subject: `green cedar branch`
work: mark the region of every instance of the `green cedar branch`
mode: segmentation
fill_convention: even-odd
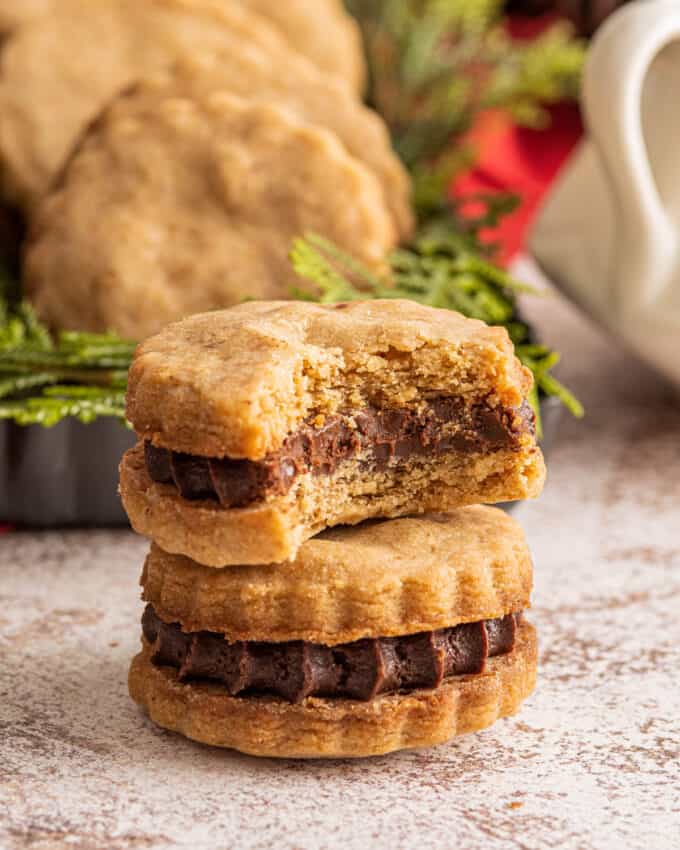
[[[96,398],[52,398],[45,394],[17,400],[0,400],[0,419],[10,419],[21,426],[36,425],[51,427],[68,417],[74,418],[86,424],[90,423],[99,417],[112,417],[124,420],[125,410],[125,395],[123,391]]]
[[[463,138],[482,111],[501,109],[519,124],[540,128],[550,121],[546,106],[577,95],[585,53],[585,42],[575,39],[568,25],[556,23],[532,41],[512,40],[504,27],[503,0],[348,0],[347,5],[361,25],[369,73],[368,101],[388,123],[396,150],[411,171],[447,160],[449,176],[470,165],[474,155]]]
[[[29,303],[16,300],[13,294],[18,289],[8,274],[0,272],[0,419],[9,419],[21,425],[37,424],[50,427],[70,416],[88,424],[101,416],[117,418],[124,421],[127,374],[136,344],[111,334],[63,332],[54,338],[38,319]]]

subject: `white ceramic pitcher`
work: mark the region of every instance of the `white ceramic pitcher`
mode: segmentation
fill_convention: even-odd
[[[535,225],[530,240],[530,248],[547,275],[590,314],[658,370],[680,386],[680,0],[640,0],[617,11],[600,30],[593,43],[586,64],[582,102],[588,136],[556,184]]]

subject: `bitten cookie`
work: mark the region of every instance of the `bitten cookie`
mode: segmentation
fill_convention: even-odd
[[[169,552],[180,553],[209,566],[279,562],[294,558],[302,542],[328,526],[358,523],[365,519],[446,510],[462,505],[530,497],[539,494],[545,474],[541,452],[536,445],[533,414],[526,400],[532,384],[531,373],[517,361],[506,330],[401,299],[324,305],[296,302],[251,302],[225,311],[200,315],[170,326],[138,348],[129,377],[127,414],[141,440],[124,458],[121,467],[121,494],[133,527]]]
[[[520,528],[498,509],[471,506],[452,513],[389,521],[330,532],[304,544],[295,562],[281,566],[260,566],[213,570],[153,547],[141,579],[147,604],[143,619],[142,651],[133,661],[129,680],[131,694],[156,723],[197,740],[258,755],[306,757],[364,756],[439,743],[457,734],[482,728],[515,711],[533,688],[536,669],[536,635],[521,613],[530,605],[531,560]]]
[[[289,109],[255,103],[221,92],[204,96],[147,98],[131,116],[114,108],[102,116],[70,163],[59,188],[42,204],[25,253],[24,286],[40,316],[58,327],[95,331],[113,330],[137,340],[186,315],[254,299],[287,298],[300,283],[288,259],[293,238],[308,231],[321,233],[376,268],[396,241],[396,230],[376,175],[347,152],[334,133],[299,120]]]
[[[9,34],[0,51],[0,195],[30,214],[64,165],[78,138],[112,98],[143,76],[164,67],[183,55],[202,55],[224,46],[227,50],[234,37],[257,46],[272,56],[272,63],[285,73],[284,57],[295,50],[268,19],[230,0],[60,0],[47,14],[35,16]]]

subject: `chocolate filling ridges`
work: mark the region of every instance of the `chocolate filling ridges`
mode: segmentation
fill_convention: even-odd
[[[231,696],[259,693],[275,694],[295,704],[310,696],[347,698],[367,701],[382,693],[423,688],[436,689],[447,676],[483,673],[487,658],[512,652],[521,613],[412,635],[387,638],[369,638],[334,646],[328,646],[302,641],[275,643],[247,641],[229,643],[223,635],[210,632],[184,633],[178,623],[167,624],[158,617],[152,606],[147,605],[142,619],[143,635],[152,648],[152,664],[177,668],[179,681],[208,679],[222,684]]]
[[[421,456],[437,456],[450,452],[483,452],[504,449],[519,450],[522,435],[534,432],[534,413],[526,400],[518,409],[497,409],[481,403],[467,408],[459,398],[440,397],[429,400],[425,410],[366,408],[350,417],[337,415],[328,418],[322,427],[307,423],[286,438],[281,448],[258,461],[209,458],[176,452],[145,442],[145,463],[149,475],[156,483],[173,483],[185,499],[214,499],[226,508],[242,507],[270,496],[285,494],[299,475],[309,472],[314,475],[331,475],[341,462],[362,454],[372,468],[385,468],[390,462]]]

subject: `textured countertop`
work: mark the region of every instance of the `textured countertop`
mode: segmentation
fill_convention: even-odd
[[[680,845],[680,403],[658,379],[608,341],[557,298],[535,300],[530,311],[564,354],[563,376],[584,400],[589,414],[582,423],[565,418],[549,460],[549,482],[540,501],[522,506],[515,514],[525,527],[536,558],[536,585],[531,619],[538,628],[541,650],[538,688],[519,716],[440,748],[353,762],[263,761],[199,746],[152,727],[129,700],[126,690],[127,665],[138,645],[141,608],[136,585],[146,544],[127,532],[16,533],[0,537],[0,849],[161,848],[374,848],[433,850],[437,848],[599,848],[669,850]]]

